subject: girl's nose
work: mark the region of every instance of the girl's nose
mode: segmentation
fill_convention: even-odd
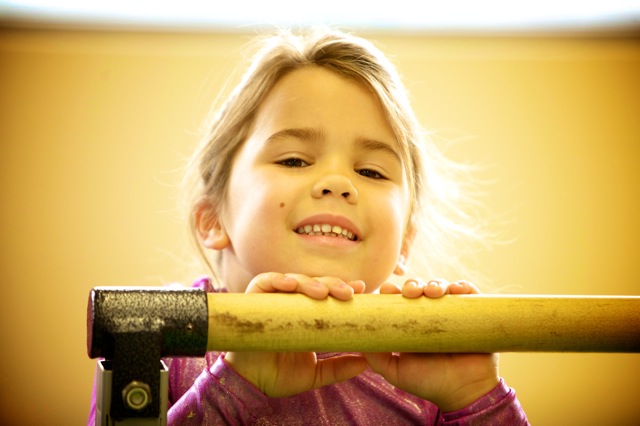
[[[351,204],[357,203],[358,197],[358,192],[350,179],[345,176],[337,174],[332,174],[324,176],[317,181],[312,188],[312,197],[319,199],[325,197],[341,197]]]

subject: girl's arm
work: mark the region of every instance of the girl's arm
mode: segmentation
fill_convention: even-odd
[[[346,355],[324,360],[318,360],[314,352],[299,353],[289,352],[276,353],[270,352],[235,352],[226,354],[225,360],[232,368],[266,395],[272,397],[280,397],[298,394],[308,390],[347,380],[363,372],[367,367],[366,361],[361,356]],[[315,299],[324,299],[330,296],[342,300],[350,300],[354,293],[361,293],[365,287],[362,281],[346,283],[340,279],[329,277],[310,277],[298,274],[264,273],[254,278],[247,288],[246,293],[267,293],[276,292],[301,293]]]
[[[346,380],[359,374],[366,369],[367,363],[361,356],[347,355],[318,360],[315,353],[277,353],[243,352],[223,354],[201,372],[195,381],[169,410],[168,423],[184,425],[219,424],[251,424],[257,416],[261,417],[269,414],[268,398],[298,394],[307,390]],[[318,300],[331,296],[347,301],[355,293],[364,291],[364,282],[345,283],[338,279],[327,277],[312,278],[300,275],[268,273],[259,275],[250,282],[246,293],[284,292],[301,293]],[[175,359],[170,366],[174,372],[189,369],[184,359]],[[170,385],[172,389],[180,388],[181,379],[172,377]],[[183,371],[179,374],[189,376],[188,372]]]
[[[444,414],[444,418],[457,419],[456,422],[475,416],[478,409],[482,412],[482,416],[503,414],[522,420],[520,423],[526,424],[526,417],[514,395],[508,393],[501,398],[493,392],[505,383],[499,378],[497,354],[431,354],[409,353],[368,353],[364,355],[372,369],[382,376],[393,385],[417,396],[435,403]],[[390,294],[399,293],[408,298],[426,297],[437,298],[447,294],[479,294],[478,287],[467,281],[450,282],[440,279],[424,283],[419,280],[408,280],[401,289],[391,284],[382,285],[380,292]],[[495,398],[502,409],[485,411],[496,404]],[[490,418],[483,417],[487,422]]]

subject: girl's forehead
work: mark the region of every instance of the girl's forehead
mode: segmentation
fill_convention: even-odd
[[[347,92],[361,92],[366,93],[370,96],[375,96],[369,88],[357,81],[335,72],[319,66],[308,66],[291,71],[280,78],[274,85],[267,95],[265,101],[271,98],[284,95],[288,97],[287,101],[296,101],[302,99],[317,99],[318,95],[325,97],[339,95],[343,95]]]
[[[253,128],[266,126],[271,127],[287,126],[322,127],[332,123],[364,132],[372,132],[391,143],[396,144],[396,136],[390,125],[384,108],[373,90],[367,85],[356,80],[318,66],[310,66],[292,71],[281,78],[265,96],[257,110]]]

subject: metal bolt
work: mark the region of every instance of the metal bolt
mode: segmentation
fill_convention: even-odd
[[[140,411],[150,404],[151,400],[151,391],[149,386],[145,382],[132,381],[123,389],[122,394],[125,405],[134,410]]]

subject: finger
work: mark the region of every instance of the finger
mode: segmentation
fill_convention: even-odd
[[[270,272],[260,274],[253,278],[245,291],[247,293],[268,293],[280,291],[285,292],[294,292],[298,286],[298,281],[294,278],[280,273]]]
[[[343,381],[350,379],[360,374],[366,370],[368,366],[367,362],[362,356],[354,355],[346,355],[319,360],[316,366],[316,374],[313,388],[318,388]]]
[[[356,280],[346,283],[353,288],[354,292],[354,294],[361,294],[365,292],[366,286],[365,282],[361,280]]]
[[[391,383],[397,383],[398,373],[398,357],[393,355],[392,353],[364,353],[362,354],[373,371],[381,375]]]
[[[381,294],[400,294],[403,292],[402,291],[399,286],[389,282],[386,282],[381,285],[379,292]]]
[[[328,293],[328,289],[325,285],[310,277],[300,274],[285,274],[271,272],[259,274],[252,279],[245,292],[248,293],[265,293],[280,292],[301,293],[316,299],[322,299],[327,297]]]
[[[329,295],[340,300],[350,300],[354,293],[354,289],[344,281],[338,278],[334,277],[314,277],[314,279],[327,287]]]
[[[472,283],[468,281],[464,280],[460,280],[450,284],[448,290],[449,294],[480,294],[479,288]]]
[[[424,290],[425,284],[422,280],[416,279],[408,279],[404,284],[402,288],[402,295],[407,298],[417,298],[422,296]]]
[[[322,299],[326,298],[329,294],[329,290],[328,286],[324,283],[315,278],[300,274],[284,274],[287,276],[295,279],[298,285],[295,292],[304,294],[312,298],[317,299]]]
[[[443,279],[433,279],[428,282],[424,288],[423,294],[430,298],[439,298],[446,294],[450,285],[448,281]]]

